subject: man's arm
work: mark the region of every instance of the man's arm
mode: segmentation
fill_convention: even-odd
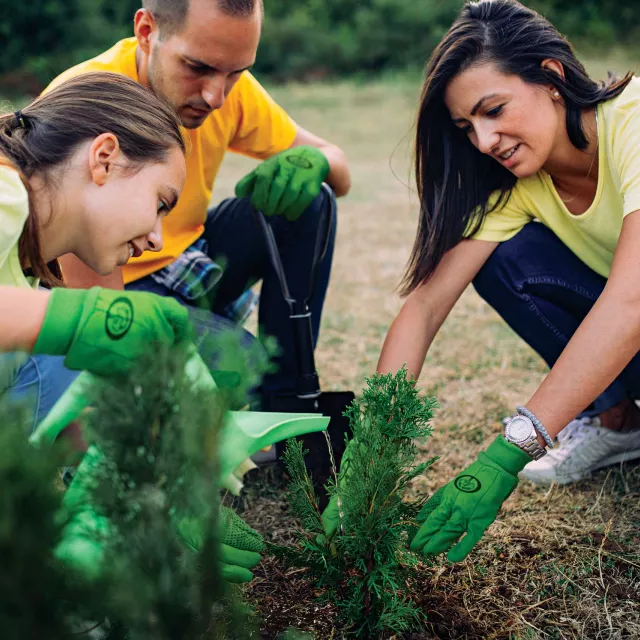
[[[338,197],[346,195],[350,189],[351,183],[351,176],[346,155],[339,147],[315,135],[301,127],[297,126],[297,130],[295,138],[290,148],[303,145],[308,145],[313,146],[321,150],[326,157],[331,168],[326,180]]]
[[[63,274],[64,282],[69,288],[86,289],[96,286],[118,290],[124,290],[122,270],[119,266],[110,274],[106,276],[102,276],[96,273],[78,258],[72,254],[66,254],[59,259]]]

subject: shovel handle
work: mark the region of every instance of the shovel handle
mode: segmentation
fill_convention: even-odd
[[[278,279],[283,297],[289,307],[299,374],[297,394],[299,398],[317,398],[320,394],[320,387],[315,364],[313,338],[309,301],[315,289],[319,264],[326,254],[328,248],[332,223],[335,216],[335,201],[330,189],[324,182],[322,187],[330,201],[329,214],[322,219],[320,225],[320,230],[316,238],[308,292],[305,298],[298,300],[291,295],[283,265],[273,231],[262,212],[256,210],[256,218],[264,236],[270,260]]]

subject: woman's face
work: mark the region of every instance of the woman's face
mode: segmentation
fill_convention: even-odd
[[[175,205],[184,184],[186,173],[185,160],[182,151],[176,146],[169,151],[165,161],[144,164],[140,167],[135,167],[120,153],[118,159],[108,166],[99,164],[92,167],[92,181],[84,196],[84,210],[81,239],[76,244],[74,254],[100,275],[110,274],[116,267],[124,265],[131,257],[138,257],[145,251],[160,251],[163,246],[161,226],[162,220]]]
[[[559,141],[566,136],[564,110],[559,101],[553,97],[553,88],[540,85],[529,84],[516,75],[504,75],[492,62],[470,67],[453,78],[449,83],[445,92],[445,103],[455,125],[467,134],[471,143],[482,153],[490,156],[519,178],[533,175],[547,163]]]

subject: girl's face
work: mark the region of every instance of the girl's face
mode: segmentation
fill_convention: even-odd
[[[563,139],[567,138],[564,111],[560,101],[555,98],[553,88],[540,85],[529,84],[516,75],[504,75],[492,62],[470,67],[453,78],[449,83],[445,92],[445,103],[455,125],[466,133],[471,143],[483,154],[489,155],[519,178],[532,175],[543,168]]]
[[[82,215],[80,219],[81,233],[76,236],[74,252],[82,261],[99,274],[106,275],[112,272],[116,267],[124,265],[131,257],[139,257],[145,250],[160,251],[163,246],[161,223],[175,205],[184,184],[186,173],[184,154],[177,146],[170,149],[164,162],[146,163],[139,167],[133,166],[117,147],[110,146],[108,140],[105,148],[94,148],[95,142],[89,150],[89,166],[91,178],[83,192]]]

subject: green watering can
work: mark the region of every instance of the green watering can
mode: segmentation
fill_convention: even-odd
[[[330,418],[310,413],[281,413],[242,411],[235,412],[227,413],[218,441],[218,462],[220,471],[221,485],[237,495],[242,486],[241,477],[246,470],[255,467],[248,457],[282,440],[314,432],[326,430]],[[63,533],[63,537],[55,552],[57,557],[78,570],[90,580],[101,576],[104,556],[103,542],[108,536],[117,535],[107,518],[95,512],[85,498],[98,469],[107,462],[101,451],[94,445],[90,445],[78,468],[73,481],[65,493],[62,506],[72,515]],[[79,416],[89,403],[91,387],[102,384],[100,379],[87,372],[82,372],[59,400],[30,437],[30,441],[35,447],[50,446],[65,427]],[[214,392],[216,385],[207,367],[193,346],[185,368],[186,375],[193,385]],[[176,528],[181,538],[189,548],[199,549],[205,533],[197,521],[176,516]]]

